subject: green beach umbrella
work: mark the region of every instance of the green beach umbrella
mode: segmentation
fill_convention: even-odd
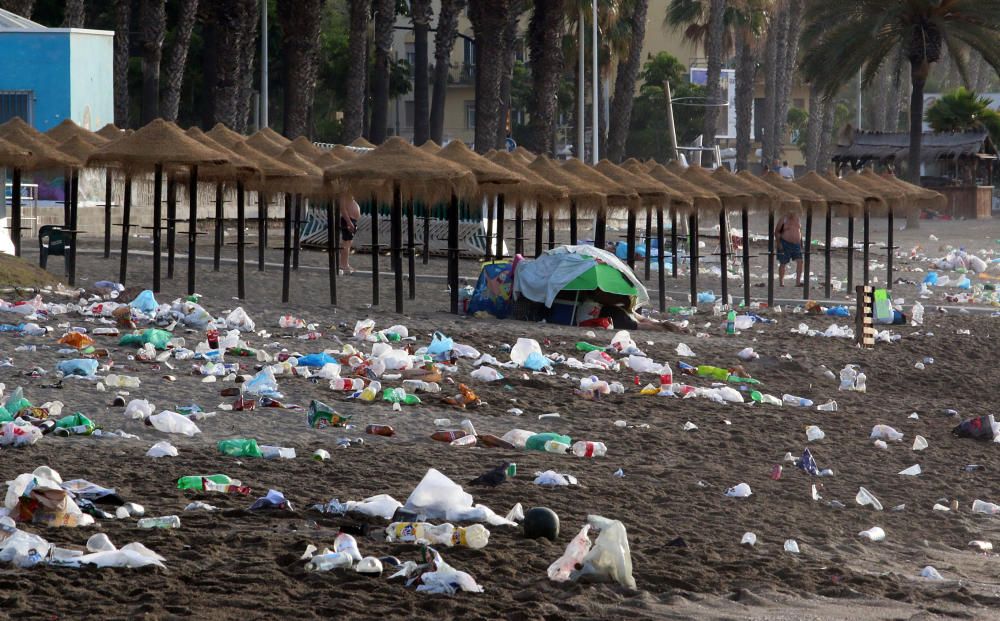
[[[564,287],[562,291],[584,291],[599,290],[611,294],[626,296],[636,296],[638,292],[634,285],[619,271],[613,267],[603,263],[596,262],[593,266],[577,277]]]

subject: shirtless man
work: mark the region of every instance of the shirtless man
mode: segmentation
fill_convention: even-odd
[[[774,231],[775,237],[778,241],[777,254],[779,262],[779,286],[783,286],[786,266],[789,262],[794,260],[796,264],[796,286],[802,286],[802,236],[801,225],[798,214],[791,213],[783,216],[777,224]]]
[[[349,259],[351,254],[352,244],[357,227],[357,223],[361,216],[359,204],[351,197],[345,197],[340,200],[340,228],[342,240],[340,255],[340,274],[350,273],[354,273],[354,268],[350,266]]]

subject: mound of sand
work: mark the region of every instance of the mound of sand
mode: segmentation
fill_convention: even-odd
[[[55,276],[22,258],[4,254],[0,254],[0,287],[37,287],[54,286],[60,282]]]

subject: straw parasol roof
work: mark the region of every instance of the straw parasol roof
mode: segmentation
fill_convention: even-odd
[[[259,177],[261,173],[258,165],[252,161],[235,153],[203,132],[200,128],[192,127],[185,131],[185,134],[229,160],[226,164],[218,165],[213,164],[200,167],[199,172],[199,179],[203,181],[216,182],[234,181],[240,179]]]
[[[712,177],[721,183],[738,190],[742,190],[749,193],[753,199],[753,206],[763,208],[780,203],[780,196],[777,189],[765,183],[758,184],[748,181],[744,178],[732,173],[726,168],[721,166],[712,172]]]
[[[801,208],[801,201],[795,196],[785,191],[781,188],[773,186],[767,183],[747,170],[743,170],[736,173],[736,177],[751,186],[765,188],[775,193],[769,204],[778,212],[781,213],[789,211],[799,211]]]
[[[337,165],[344,161],[343,159],[335,154],[331,151],[322,151],[324,152],[312,161],[315,165],[324,170],[329,167]]]
[[[66,119],[45,134],[58,143],[63,144],[71,138],[75,136],[79,137],[86,142],[95,146],[99,146],[108,142],[109,139],[81,127],[70,119]]]
[[[0,138],[0,166],[7,168],[21,168],[30,161],[31,151]]]
[[[880,176],[880,178],[896,186],[905,191],[911,192],[912,200],[916,201],[920,208],[933,209],[943,209],[947,207],[947,198],[940,193],[905,181],[897,177],[891,173],[887,173]]]
[[[840,186],[835,184],[813,171],[795,179],[794,183],[811,191],[825,198],[827,202],[831,207],[838,205],[845,207],[852,213],[856,213],[864,204],[864,198],[849,192]]]
[[[520,183],[522,195],[526,200],[535,200],[543,203],[554,202],[558,203],[564,202],[568,195],[567,188],[549,182],[526,165],[522,159],[508,152],[494,150],[486,154],[486,158],[492,162],[524,177],[525,181]]]
[[[343,161],[345,161],[353,159],[364,153],[353,150],[342,145],[336,145],[329,151],[335,155]]]
[[[21,117],[13,117],[0,126],[0,132],[7,131],[18,131],[44,143],[45,144],[52,147],[57,147],[60,142],[42,133],[27,123]]]
[[[716,180],[709,171],[699,166],[683,167],[677,160],[673,160],[666,165],[668,171],[695,185],[712,192],[721,200],[723,208],[741,208],[748,205],[752,200],[752,195],[747,191],[735,189]]]
[[[693,184],[669,171],[661,164],[653,162],[646,170],[647,174],[691,199],[693,208],[699,211],[718,211],[722,205],[720,198],[710,190]],[[647,168],[645,164],[634,161],[626,161],[626,166]]]
[[[126,168],[137,169],[152,169],[156,164],[191,165],[225,164],[227,160],[225,156],[203,145],[196,140],[188,136],[174,124],[160,119],[156,119],[134,133],[104,145],[91,155],[89,162],[116,163]]]
[[[555,185],[566,188],[569,199],[576,202],[578,208],[596,208],[606,204],[607,197],[605,193],[606,188],[588,180],[573,175],[561,167],[553,160],[547,156],[542,155],[533,160],[527,167],[541,178]]]
[[[343,185],[342,190],[355,196],[366,196],[372,194],[387,202],[392,199],[394,186],[398,185],[403,199],[419,201],[430,204],[449,199],[454,194],[465,199],[476,196],[476,183],[474,175],[465,167],[445,159],[423,152],[398,137],[392,137],[380,146],[367,153],[325,170],[326,182]]]
[[[247,137],[227,127],[220,122],[213,126],[206,134],[210,138],[227,148],[231,149],[235,144],[244,142]]]
[[[82,168],[84,164],[89,158],[99,147],[85,140],[80,135],[75,135],[70,138],[59,145],[58,149],[75,160],[77,164],[72,168]]]
[[[634,189],[625,186],[609,178],[576,158],[569,158],[560,165],[563,170],[579,178],[586,180],[602,190],[607,197],[608,204],[612,206],[635,208],[639,207],[639,195]]]
[[[286,147],[290,145],[293,141],[278,133],[269,127],[265,127],[257,132],[268,138],[280,146]]]
[[[287,185],[287,192],[312,196],[316,196],[327,193],[324,184],[324,173],[322,169],[297,153],[293,147],[288,146],[277,159],[277,161],[293,169],[303,172],[305,176],[294,180],[294,182]]]
[[[905,200],[907,193],[883,180],[873,173],[869,176],[859,173],[848,173],[843,178],[844,183],[872,196],[878,198],[887,207],[891,209],[896,213],[900,213],[908,207]]]
[[[688,211],[693,208],[694,202],[694,198],[681,189],[655,177],[648,172],[643,164],[633,158],[621,163],[620,167],[643,180],[648,180],[658,184],[667,190],[669,194],[669,199],[674,208],[679,208],[684,211]]]
[[[352,142],[348,146],[359,148],[373,149],[377,146],[362,137],[358,137]]]
[[[325,153],[326,151],[317,146],[312,142],[303,136],[299,136],[288,144],[300,155],[306,159],[313,162],[319,157]]]
[[[261,176],[248,180],[247,189],[258,191],[282,191],[279,187],[284,187],[290,182],[305,176],[304,172],[288,166],[264,154],[248,145],[246,139],[232,145],[229,150],[245,160],[249,161],[257,167]]]
[[[513,152],[516,156],[520,157],[524,160],[529,163],[535,160],[538,156],[524,147],[522,146],[517,146]]]
[[[804,187],[786,179],[774,171],[769,171],[760,177],[763,181],[788,193],[798,198],[801,203],[803,208],[812,209],[814,213],[818,210],[825,210],[827,207],[827,202],[822,196]]]
[[[285,149],[285,146],[279,145],[260,131],[246,138],[246,143],[255,149],[273,158],[279,158]]]
[[[124,135],[123,131],[112,123],[108,123],[100,129],[93,133],[109,141],[116,140]]]
[[[30,152],[31,156],[19,167],[23,170],[30,170],[55,169],[80,166],[80,162],[73,157],[59,150],[57,146],[50,145],[51,139],[32,129],[32,132],[25,131],[21,124],[8,122],[0,126],[0,137],[18,147]],[[21,119],[16,118],[11,121]]]
[[[530,193],[522,195],[521,183],[527,181],[524,177],[507,169],[472,151],[461,141],[455,140],[439,150],[437,156],[455,163],[468,169],[475,175],[480,195],[503,193],[509,199],[516,200],[526,196],[530,197]]]
[[[594,166],[595,170],[623,187],[631,189],[636,192],[643,203],[650,205],[663,205],[669,202],[676,193],[669,189],[661,183],[647,176],[643,178],[605,159],[600,161]]]
[[[418,147],[422,151],[436,155],[440,151],[442,147],[432,139],[428,139],[428,140]]]

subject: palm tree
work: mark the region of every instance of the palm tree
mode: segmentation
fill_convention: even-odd
[[[207,5],[209,26],[206,49],[214,63],[206,73],[207,87],[211,92],[211,109],[205,124],[209,125],[220,122],[237,131],[242,131],[246,128],[247,120],[245,97],[245,86],[248,63],[252,66],[254,57],[256,27],[249,23],[248,13],[256,10],[256,0],[214,0]]]
[[[364,134],[364,117],[368,56],[368,29],[371,7],[371,0],[349,0],[349,13],[350,29],[348,47],[348,58],[347,75],[345,81],[345,96],[342,139],[346,144]]]
[[[380,144],[386,139],[388,122],[390,54],[396,5],[395,0],[374,0],[374,64],[372,76],[372,95],[371,124],[369,132],[370,139],[375,145]]]
[[[283,132],[289,138],[310,134],[309,121],[318,78],[320,33],[325,0],[300,0],[296,2],[278,2],[277,9],[283,32],[284,82],[284,109]]]
[[[64,14],[63,27],[68,28],[83,28],[85,23],[85,0],[67,0],[64,9]]]
[[[495,138],[495,147],[499,148],[503,146],[508,134],[507,128],[511,107],[511,94],[519,26],[521,15],[527,10],[527,0],[511,0],[511,8],[508,14],[503,34],[502,45],[502,69],[499,95],[500,107],[500,122],[497,127],[497,134]]]
[[[773,137],[771,158],[776,160],[781,156],[787,129],[791,89],[797,71],[799,55],[799,39],[803,24],[805,0],[783,0],[786,20],[778,50],[779,54],[776,79],[776,98],[774,102],[775,114],[771,135]]]
[[[761,52],[762,35],[766,26],[767,11],[770,7],[772,0],[738,0],[732,10],[733,33],[735,44],[736,68],[735,72],[737,77],[735,98],[736,116],[736,167],[740,170],[749,169],[749,159],[752,149],[751,133],[753,122],[753,93],[759,66],[757,60]]]
[[[130,50],[131,4],[130,0],[115,0],[115,16],[116,20],[114,41],[113,66],[115,88],[114,93],[114,114],[115,124],[121,128],[129,127],[130,105],[128,82]]]
[[[146,124],[159,117],[159,97],[160,67],[162,56],[162,51],[166,30],[166,23],[165,0],[141,0],[140,5],[141,40],[142,58],[142,96],[141,101],[142,123]]]
[[[414,36],[414,64],[413,68],[414,76],[414,117],[413,121],[414,135],[414,143],[418,145],[422,144],[430,138],[429,66],[428,38],[430,23],[433,13],[430,0],[410,0],[410,10]]]
[[[626,142],[631,121],[632,107],[636,89],[636,83],[640,69],[642,47],[645,36],[645,25],[648,8],[648,0],[632,0],[627,19],[628,29],[630,33],[628,51],[624,58],[619,59],[614,94],[611,102],[607,146],[608,159],[618,163],[624,159]]]
[[[167,66],[160,111],[163,118],[176,122],[179,108],[180,99],[190,42],[196,21],[199,1],[195,0],[182,0],[180,7],[179,20],[176,28],[174,41],[172,46],[170,59]]]
[[[907,173],[912,182],[920,181],[924,88],[931,65],[941,59],[942,47],[948,47],[964,79],[967,73],[964,60],[965,49],[975,50],[995,70],[1000,71],[1000,46],[995,45],[1000,33],[1000,0],[908,0],[904,2],[872,2],[868,0],[813,0],[807,9],[802,41],[807,48],[802,63],[802,71],[809,80],[815,82],[828,95],[833,95],[861,71],[865,85],[871,83],[886,60],[892,57],[894,51],[901,49],[910,66],[911,86],[910,113],[910,145]]]
[[[556,128],[558,118],[558,102],[556,97],[563,70],[563,55],[562,42],[564,18],[563,0],[554,0],[550,2],[536,2],[533,11],[528,30],[529,58],[532,80],[532,88],[529,109],[529,134],[531,141],[525,146],[536,153],[554,155]]]
[[[474,32],[476,51],[476,64],[475,79],[476,91],[475,114],[475,150],[482,154],[495,147],[501,121],[501,84],[505,67],[504,50],[504,34],[511,9],[511,0],[470,0],[468,14]]]
[[[458,34],[458,19],[459,15],[466,5],[466,0],[441,0],[435,37],[435,61],[433,74],[433,93],[430,114],[430,138],[440,144],[443,138],[444,112],[446,102],[450,65],[450,59],[453,47]]]
[[[258,29],[260,22],[260,5],[258,0],[240,0],[238,6],[239,27],[240,29],[238,55],[237,112],[237,124],[232,127],[241,132],[246,133],[250,125],[250,120],[254,99],[254,84],[256,56],[258,48]]]
[[[703,135],[703,144],[710,147],[714,145],[717,132],[719,108],[717,104],[721,101],[721,72],[723,63],[724,41],[726,30],[725,18],[726,0],[709,0],[709,16],[705,48],[707,59],[706,86],[706,95],[707,105],[705,112]]]
[[[30,20],[34,10],[35,0],[2,0],[0,3],[0,7],[23,17]]]
[[[988,131],[994,144],[1000,144],[1000,114],[992,108],[993,101],[986,97],[979,96],[974,92],[961,87],[945,94],[935,101],[927,111],[925,117],[932,129],[937,132],[950,132],[980,130]]]

